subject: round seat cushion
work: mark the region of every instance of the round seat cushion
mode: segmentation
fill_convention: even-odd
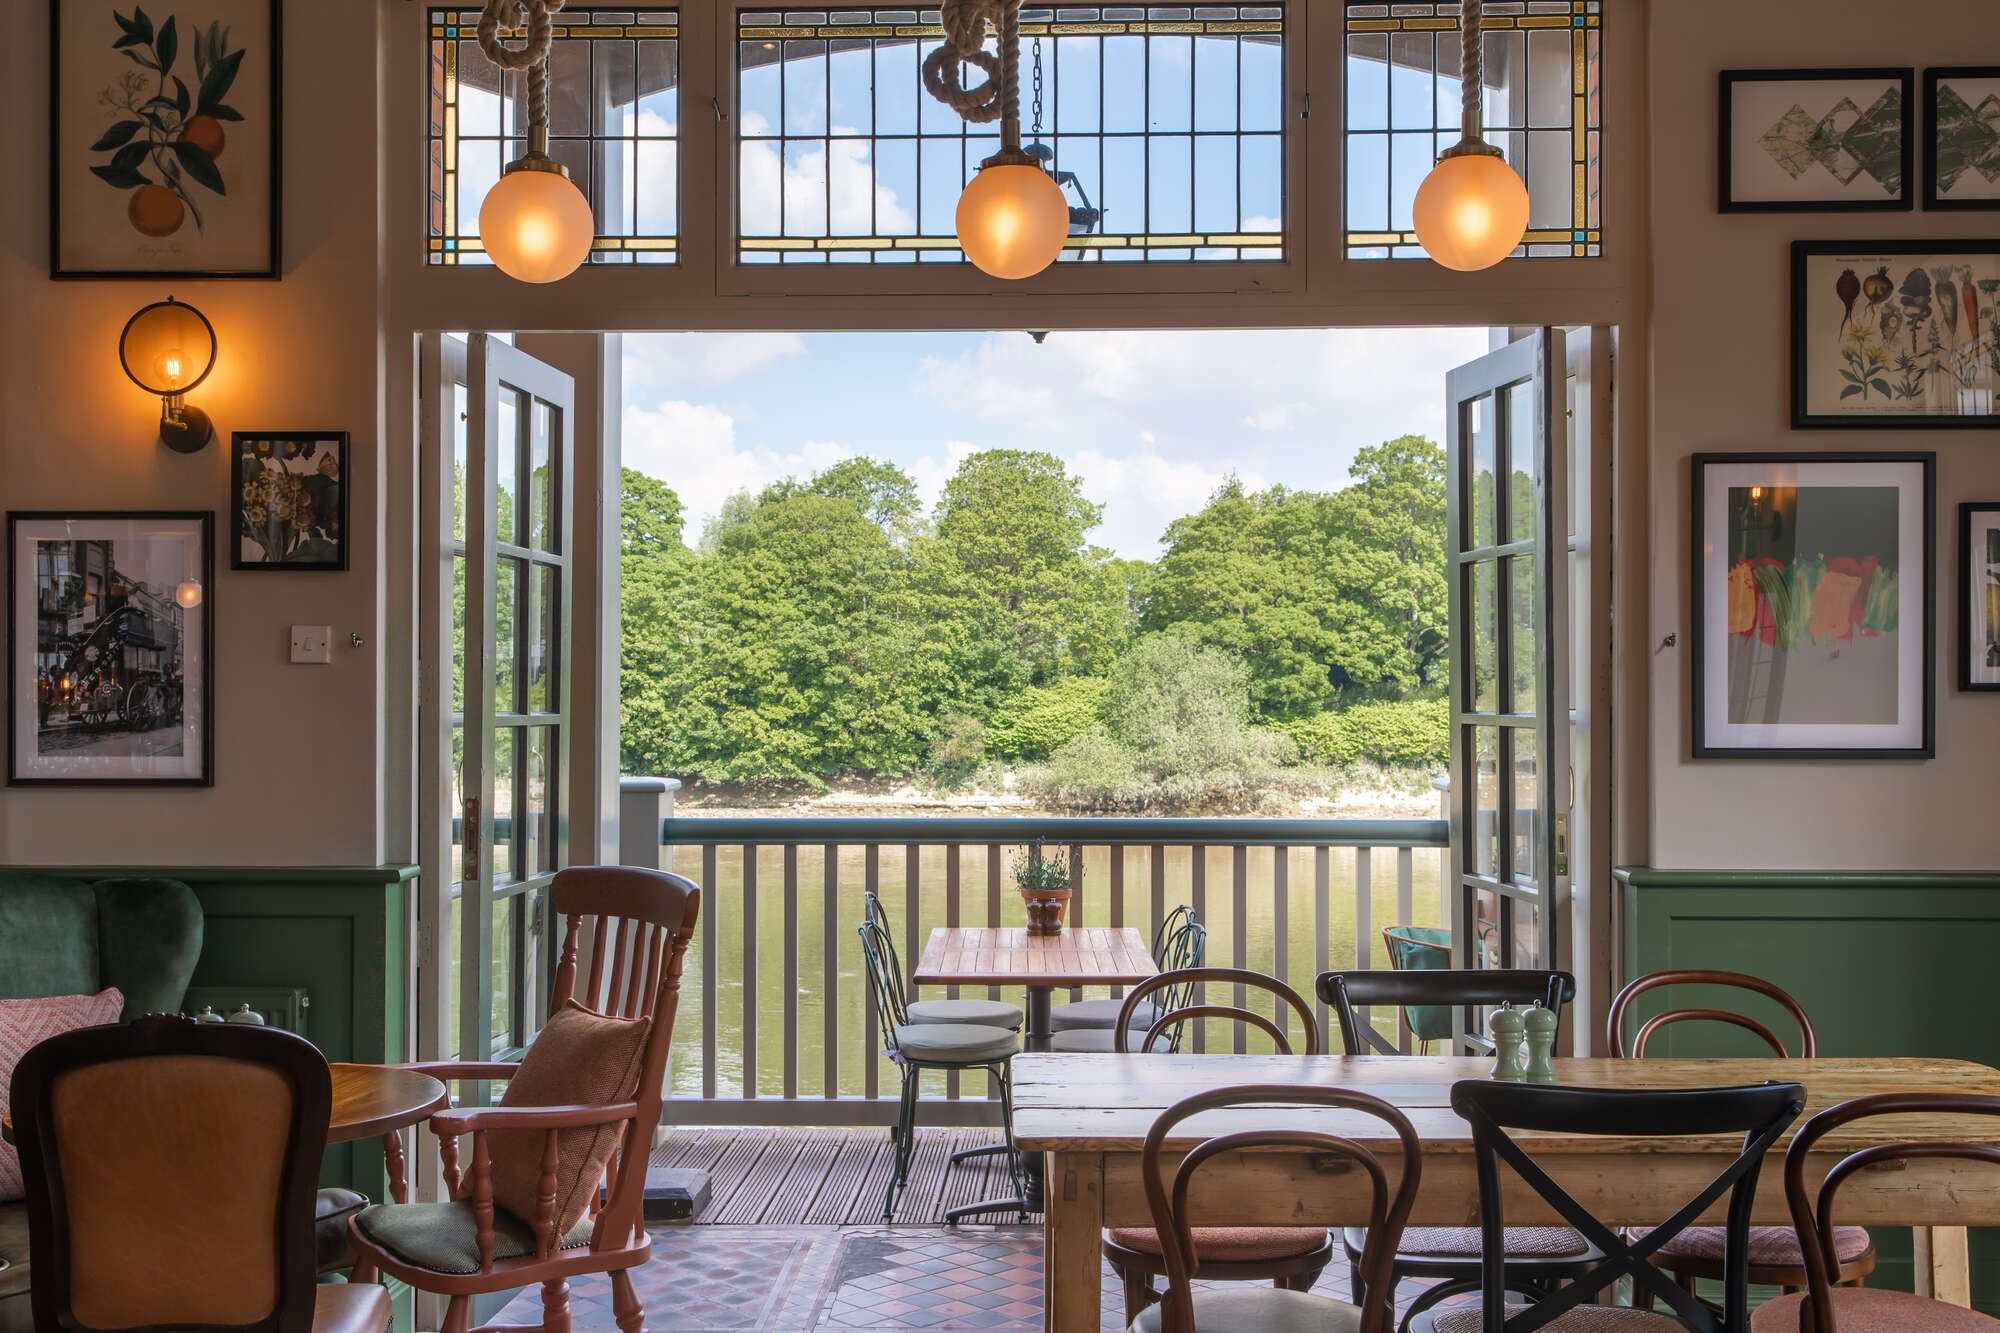
[[[1099,1029],[1078,1029],[1054,1032],[1049,1043],[1051,1051],[1069,1053],[1115,1053],[1115,1033],[1111,1028]],[[1130,1029],[1127,1045],[1128,1051],[1137,1051],[1145,1040],[1145,1029]],[[1164,1053],[1170,1049],[1171,1036],[1163,1032],[1154,1042],[1153,1051]]]
[[[1753,1267],[1798,1269],[1803,1267],[1804,1259],[1795,1230],[1791,1227],[1757,1226],[1749,1230],[1748,1263]],[[1696,1227],[1687,1230],[1667,1241],[1656,1253],[1656,1258],[1664,1262],[1680,1259],[1717,1263],[1723,1260],[1727,1232],[1722,1227]],[[1872,1242],[1866,1228],[1857,1226],[1835,1228],[1836,1257],[1844,1266],[1870,1253]]]
[[[1018,1031],[1024,1022],[1021,1008],[1004,1002],[984,999],[936,999],[915,1001],[908,1004],[908,1016],[912,1024],[972,1024]]]
[[[1543,1327],[1556,1333],[1686,1333],[1686,1326],[1678,1318],[1658,1312],[1622,1307],[1583,1305],[1564,1313]],[[1412,1333],[1429,1325],[1425,1333],[1483,1333],[1483,1307],[1476,1302],[1427,1312],[1412,1323]],[[1509,1303],[1505,1308],[1508,1319],[1523,1313],[1528,1306]]]
[[[1323,1296],[1264,1287],[1236,1285],[1219,1289],[1195,1291],[1191,1297],[1198,1333],[1359,1333],[1362,1312],[1355,1306]],[[1130,1327],[1130,1333],[1161,1333],[1164,1306],[1154,1303],[1136,1317]]]
[[[1323,1228],[1245,1227],[1239,1228],[1196,1228],[1191,1231],[1197,1262],[1212,1261],[1229,1263],[1271,1261],[1311,1254],[1327,1246],[1329,1233]],[[1150,1228],[1119,1228],[1108,1231],[1108,1238],[1113,1244],[1149,1255],[1161,1256],[1162,1250],[1158,1232]]]
[[[1903,1292],[1872,1288],[1835,1288],[1830,1295],[1838,1329],[1857,1333],[1989,1333],[2000,1326],[2000,1321],[1985,1315]],[[1797,1333],[1800,1327],[1800,1307],[1807,1298],[1805,1293],[1796,1293],[1771,1300],[1757,1309],[1751,1318],[1751,1333]]]
[[[1018,1052],[1020,1039],[1009,1029],[973,1024],[906,1024],[895,1029],[896,1046],[906,1058],[943,1063],[975,1063],[1006,1058]]]
[[[1566,1227],[1515,1227],[1503,1229],[1507,1257],[1514,1260],[1585,1259],[1593,1250],[1580,1234]],[[1480,1228],[1414,1227],[1405,1230],[1397,1257],[1418,1260],[1449,1259],[1478,1260],[1484,1250]],[[1366,1230],[1350,1227],[1343,1232],[1344,1245],[1357,1255],[1365,1248]]]
[[[1050,1016],[1051,1031],[1059,1033],[1064,1031],[1114,1028],[1124,1000],[1104,998],[1070,1003],[1055,1007]],[[1161,1012],[1150,999],[1140,1002],[1133,1016],[1134,1026],[1149,1027]]]

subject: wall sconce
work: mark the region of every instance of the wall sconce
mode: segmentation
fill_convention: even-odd
[[[169,298],[142,308],[128,322],[120,336],[119,353],[122,367],[135,384],[162,399],[160,442],[179,452],[192,453],[204,448],[214,435],[210,418],[204,411],[186,404],[185,395],[204,381],[214,366],[217,342],[212,325],[199,310]]]

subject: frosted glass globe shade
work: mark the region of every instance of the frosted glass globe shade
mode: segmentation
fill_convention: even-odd
[[[1052,177],[1039,164],[1004,163],[983,167],[963,192],[956,211],[956,233],[967,258],[986,275],[1008,280],[1026,279],[1044,270],[1059,257],[1070,226],[1068,202]]]
[[[490,258],[506,275],[524,282],[545,283],[560,280],[576,270],[587,259],[596,230],[590,204],[576,184],[557,172],[530,169],[506,172],[487,194],[479,213],[479,235]]]
[[[1444,158],[1422,182],[1414,201],[1414,226],[1420,243],[1431,258],[1445,267],[1461,271],[1476,271],[1497,265],[1520,245],[1529,221],[1529,197],[1522,179],[1500,156],[1473,154]]]

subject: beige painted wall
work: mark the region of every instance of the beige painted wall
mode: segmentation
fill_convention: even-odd
[[[286,3],[284,277],[283,282],[51,282],[47,275],[47,4],[10,2],[1,107],[13,132],[9,187],[0,190],[0,508],[196,508],[217,512],[215,786],[211,789],[0,789],[0,863],[371,864],[379,857],[380,504],[383,396],[376,268],[376,6]],[[115,358],[119,329],[136,308],[170,293],[203,309],[218,330],[219,363],[194,400],[211,412],[222,445],[232,429],[345,429],[353,434],[351,571],[340,574],[237,574],[226,568],[227,454],[222,446],[178,456],[157,444],[158,403],[126,381]],[[336,644],[332,666],[288,665],[289,625],[330,624]]]
[[[1791,431],[1788,427],[1788,244],[1795,239],[1994,236],[2000,214],[1719,215],[1715,210],[1716,81],[1720,68],[1961,64],[1979,59],[1974,40],[1998,34],[1991,0],[1926,0],[1916,5],[1883,5],[1864,0],[1743,4],[1740,0],[1675,0],[1653,5],[1652,92],[1654,229],[1651,448],[1653,546],[1651,644],[1678,633],[1679,645],[1652,656],[1652,863],[1662,867],[1991,868],[2000,858],[1993,797],[2000,778],[2000,699],[1955,692],[1956,505],[1963,500],[2000,500],[2000,431]],[[1928,450],[1938,454],[1938,568],[1937,759],[1925,762],[1812,764],[1691,760],[1689,727],[1689,454],[1743,449]]]

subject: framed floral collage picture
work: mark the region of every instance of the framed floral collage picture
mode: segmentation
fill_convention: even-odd
[[[231,443],[231,568],[239,570],[346,570],[348,563],[347,525],[349,437],[345,432],[331,431],[236,432]]]

